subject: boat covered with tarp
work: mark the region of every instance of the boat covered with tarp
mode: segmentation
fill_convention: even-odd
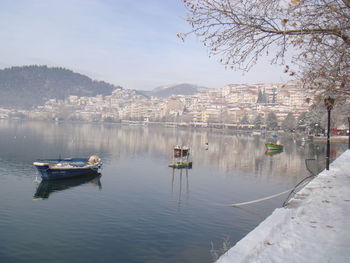
[[[33,164],[38,170],[43,180],[64,179],[73,177],[77,177],[86,175],[97,174],[102,167],[102,161],[97,155],[93,155],[87,158],[82,158],[46,159],[36,160]]]

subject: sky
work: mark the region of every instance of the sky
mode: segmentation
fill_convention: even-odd
[[[227,84],[248,83],[282,83],[288,79],[281,66],[271,65],[266,58],[247,73],[227,69],[218,62],[220,57],[213,57],[209,58],[207,49],[193,36],[188,37],[184,42],[177,37],[177,33],[189,32],[191,28],[186,21],[186,9],[181,0],[14,0],[0,0],[0,68],[27,65],[46,65],[50,67],[62,67],[86,75],[95,80],[102,80],[112,84],[121,86],[126,89],[150,90],[160,86],[184,83],[189,83],[210,88],[221,88]]]

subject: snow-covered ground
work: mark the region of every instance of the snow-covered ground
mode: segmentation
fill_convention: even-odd
[[[292,198],[286,208],[278,208],[265,220],[251,232],[223,255],[219,259],[216,263],[231,263],[252,262],[256,263],[283,262],[306,262],[311,263],[332,262],[350,262],[350,150],[348,150],[330,165],[330,170],[322,172]]]

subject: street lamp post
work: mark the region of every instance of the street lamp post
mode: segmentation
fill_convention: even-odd
[[[350,117],[346,118],[348,119],[349,126],[348,133],[348,148],[350,151]]]
[[[327,134],[327,144],[326,161],[326,169],[329,170],[330,156],[330,123],[331,111],[333,107],[334,103],[334,99],[330,97],[324,99],[325,106],[328,112],[328,117]]]

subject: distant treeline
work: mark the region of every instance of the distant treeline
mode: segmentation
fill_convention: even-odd
[[[58,99],[62,100],[71,95],[94,97],[99,94],[108,95],[116,88],[121,88],[102,81],[95,81],[86,76],[64,68],[51,68],[44,66],[31,65],[31,66],[12,67],[0,70],[0,107],[15,108],[31,108],[32,106],[41,105],[48,99]]]

